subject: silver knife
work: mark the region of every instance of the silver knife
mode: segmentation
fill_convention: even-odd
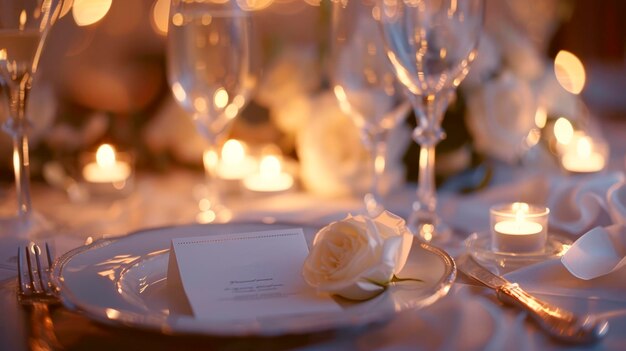
[[[517,306],[527,311],[540,326],[551,336],[558,340],[571,343],[592,343],[598,341],[607,334],[609,325],[607,320],[597,318],[591,315],[577,316],[570,311],[551,305],[532,296],[525,291],[516,283],[512,283],[501,277],[492,273],[473,259],[468,253],[457,259],[457,266],[460,271],[496,291],[498,299],[504,303]]]

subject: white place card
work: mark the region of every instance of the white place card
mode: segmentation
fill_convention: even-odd
[[[189,303],[192,313],[196,318],[217,321],[235,321],[287,315],[338,312],[342,309],[330,297],[318,295],[313,288],[306,284],[301,275],[301,268],[308,253],[308,249],[302,229],[293,229],[173,239],[170,254],[168,272],[168,283],[175,289],[182,287]]]

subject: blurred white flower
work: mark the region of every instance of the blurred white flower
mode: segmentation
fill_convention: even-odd
[[[507,67],[511,69],[517,76],[528,81],[540,78],[544,71],[545,67],[545,62],[542,56],[529,38],[509,25],[502,25],[500,29],[494,35],[498,44],[502,51],[503,58],[506,63]]]
[[[319,195],[330,197],[336,197],[362,194],[369,189],[372,173],[372,162],[367,151],[363,145],[360,133],[352,119],[341,110],[334,94],[330,92],[324,92],[311,98],[308,104],[301,104],[308,107],[301,111],[292,111],[298,115],[306,115],[304,124],[297,132],[296,144],[300,163],[300,170],[302,183],[307,190]],[[401,123],[394,129],[389,131],[386,159],[385,172],[381,180],[381,188],[386,192],[394,185],[402,184],[404,173],[404,167],[402,163],[402,157],[410,140],[410,131]]]
[[[272,120],[281,131],[289,135],[296,135],[299,131],[306,127],[307,116],[311,115],[313,107],[312,104],[312,100],[309,95],[303,95],[296,96],[286,101],[270,110],[270,116]]]
[[[537,82],[537,91],[539,98],[539,102],[549,115],[566,117],[571,120],[575,120],[579,117],[581,105],[579,102],[579,97],[566,91],[558,82],[553,70],[549,66],[546,70],[544,75],[541,80]]]
[[[164,101],[154,117],[142,132],[142,137],[149,149],[153,152],[161,152],[168,149],[176,158],[176,159],[188,164],[198,164],[201,162],[203,153],[207,146],[206,142],[198,132],[189,115],[169,94],[168,98]]]
[[[321,76],[319,60],[319,54],[316,47],[312,46],[287,47],[275,60],[266,71],[263,76],[257,89],[256,102],[272,110],[281,108],[282,105],[294,98],[305,95],[309,95],[320,87],[321,83]]]
[[[366,191],[368,184],[368,177],[370,165],[368,154],[361,141],[358,130],[349,116],[342,112],[334,95],[330,92],[325,92],[311,98],[311,104],[316,107],[306,119],[307,123],[306,127],[299,130],[296,141],[298,154],[301,164],[301,179],[306,189],[320,195],[332,197],[345,196]]]
[[[534,117],[536,110],[536,103],[530,84],[524,80],[520,79],[510,72],[505,71],[498,78],[488,81],[482,88],[474,90],[467,98],[468,111],[467,120],[469,129],[473,136],[476,149],[481,152],[507,162],[514,162],[521,156],[523,141],[534,126]]]

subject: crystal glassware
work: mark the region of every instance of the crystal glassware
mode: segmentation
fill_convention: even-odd
[[[237,2],[233,0],[220,1],[202,0],[189,1],[173,0],[171,4],[167,46],[168,76],[173,94],[178,103],[191,114],[194,123],[208,143],[207,157],[208,161],[207,172],[209,177],[207,198],[210,208],[205,207],[202,211],[211,213],[211,221],[221,222],[230,220],[229,213],[222,203],[215,173],[219,158],[218,148],[234,119],[246,105],[251,87],[251,25],[250,14],[238,6]]]
[[[388,58],[391,62],[397,78],[410,92],[409,97],[414,109],[418,124],[413,134],[414,140],[420,145],[419,164],[419,180],[417,195],[408,223],[418,236],[427,241],[436,240],[445,241],[450,232],[436,213],[437,200],[435,184],[435,146],[446,136],[441,127],[441,121],[450,101],[454,98],[455,90],[468,73],[471,62],[475,59],[484,16],[484,0],[379,0],[380,10],[376,13],[379,17]]]
[[[42,53],[46,38],[53,24],[60,15],[63,1],[59,0],[2,0],[0,4],[0,87],[3,93],[2,103],[7,105],[2,108],[6,112],[6,116],[2,116],[4,121],[2,129],[12,137],[13,145],[13,164],[15,177],[17,204],[17,226],[6,223],[3,227],[3,231],[10,230],[13,234],[30,236],[46,230],[49,225],[42,216],[34,214],[31,202],[29,148],[28,130],[36,120],[29,116],[27,109],[29,95]]]
[[[386,56],[379,28],[373,15],[376,7],[375,0],[348,0],[334,2],[332,15],[330,79],[333,86],[333,90],[340,104],[341,109],[352,118],[359,130],[364,145],[370,154],[372,167],[372,176],[370,189],[364,198],[366,213],[375,217],[384,210],[380,181],[385,170],[387,147],[387,138],[390,131],[405,118],[410,106],[406,101]]]

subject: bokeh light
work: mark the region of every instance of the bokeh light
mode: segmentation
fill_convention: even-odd
[[[157,0],[154,4],[152,8],[152,19],[151,23],[156,33],[163,35],[167,34],[168,27],[170,0]]]
[[[72,10],[73,18],[78,26],[88,26],[96,23],[105,17],[111,6],[113,0],[74,0]]]
[[[573,94],[579,94],[584,87],[586,79],[585,69],[581,61],[573,54],[567,51],[560,50],[555,59],[554,69],[557,80],[564,89]]]
[[[570,143],[572,139],[574,134],[574,130],[572,125],[570,121],[563,117],[557,119],[554,125],[554,134],[558,142],[563,145],[566,145]]]

